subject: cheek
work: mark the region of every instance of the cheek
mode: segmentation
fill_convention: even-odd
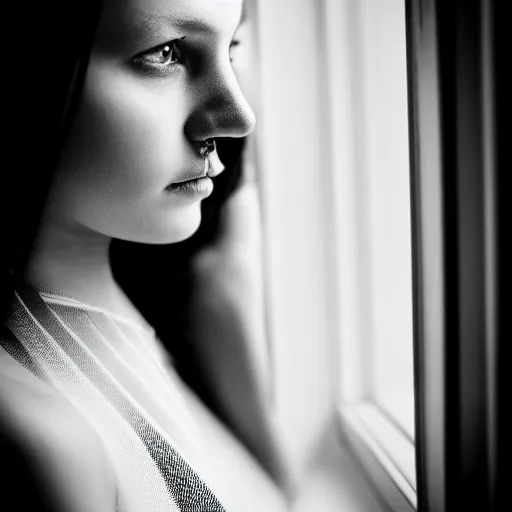
[[[199,205],[184,212],[181,218],[175,214],[180,205],[173,205],[164,189],[192,159],[184,132],[187,99],[176,84],[163,85],[129,75],[127,71],[91,62],[80,106],[73,124],[52,189],[51,203],[57,206],[61,214],[99,231],[109,231],[109,236],[138,239],[137,231],[159,230],[159,221],[170,227],[174,222],[179,231],[185,232],[188,224],[198,224],[197,213]]]
[[[185,161],[185,142],[183,128],[185,122],[184,101],[176,88],[155,88],[149,81],[132,77],[125,71],[92,63],[88,73],[81,106],[75,121],[62,167],[65,172],[73,173],[85,187],[98,181],[104,187],[124,188],[127,193],[140,194],[149,194],[153,191],[162,190]]]

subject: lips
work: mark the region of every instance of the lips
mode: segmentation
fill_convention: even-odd
[[[221,174],[225,169],[225,167],[222,163],[216,151],[207,155],[204,160],[204,166],[201,171],[191,172],[179,177],[177,180],[172,182],[168,187],[182,183],[208,177],[212,178],[217,176]]]
[[[192,173],[185,174],[182,178],[175,181],[170,184],[169,186],[175,185],[198,179],[207,177],[208,172],[210,168],[210,165],[208,159],[205,159],[204,167],[202,171],[199,171],[192,174]]]

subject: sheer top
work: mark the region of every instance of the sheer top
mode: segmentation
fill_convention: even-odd
[[[206,512],[267,510],[281,512],[285,509],[282,497],[268,477],[242,445],[185,384],[173,368],[172,361],[149,325],[131,321],[54,292],[25,289],[17,292],[6,321],[12,337],[1,339],[0,344],[8,354],[38,377],[57,389],[89,422],[100,435],[113,466],[117,482],[117,510],[122,512],[197,511]]]

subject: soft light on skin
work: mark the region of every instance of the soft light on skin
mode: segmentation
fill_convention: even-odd
[[[198,152],[197,143],[207,138],[222,137],[242,137],[250,132],[254,124],[254,116],[239,87],[229,61],[229,45],[240,18],[241,2],[233,0],[194,0],[180,1],[158,0],[108,0],[97,34],[97,42],[91,57],[81,104],[52,190],[47,219],[51,222],[65,223],[71,229],[77,224],[108,236],[146,243],[171,243],[187,238],[198,228],[200,221],[200,201],[171,194],[164,189],[171,183],[186,176],[200,174],[205,165]],[[128,65],[133,55],[184,36],[183,52],[188,64],[176,65],[164,74],[144,74]],[[199,27],[189,32],[180,28],[197,21]],[[110,29],[114,26],[118,27],[114,34]],[[127,41],[127,34],[135,35]]]
[[[174,243],[189,237],[196,231],[201,221],[200,204],[202,198],[169,193],[168,184],[203,173],[204,162],[199,153],[199,144],[207,138],[246,136],[255,125],[254,115],[241,91],[230,62],[229,47],[240,19],[242,5],[240,0],[105,0],[80,104],[58,169],[55,174],[43,220],[28,271],[28,278],[34,284],[52,287],[97,303],[106,297],[119,298],[118,291],[108,294],[108,285],[115,289],[108,262],[108,247],[112,238],[155,244]],[[181,40],[179,49],[183,61],[169,68],[156,70],[147,65],[147,52],[177,39]],[[134,58],[145,53],[144,69],[134,65]]]

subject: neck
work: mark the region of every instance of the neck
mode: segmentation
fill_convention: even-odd
[[[84,302],[107,309],[111,309],[119,299],[120,290],[114,279],[109,262],[109,249],[111,238],[85,228],[64,226],[54,222],[44,221],[40,228],[25,274],[24,280],[36,288],[47,288],[73,297]]]

